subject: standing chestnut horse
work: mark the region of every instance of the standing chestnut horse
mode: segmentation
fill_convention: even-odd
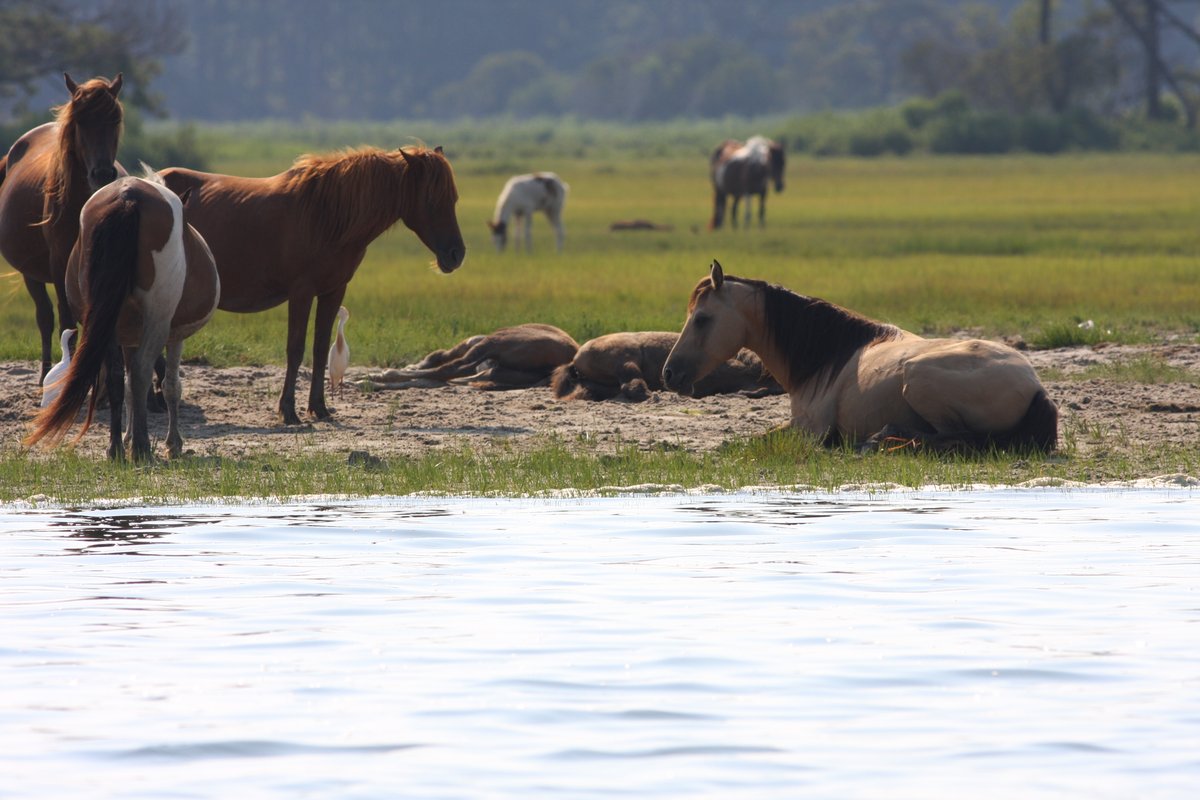
[[[60,331],[75,328],[75,320],[69,308],[63,284],[67,260],[79,232],[80,210],[92,193],[125,172],[115,160],[123,122],[123,109],[118,99],[124,78],[119,74],[111,82],[99,77],[78,85],[69,75],[64,75],[71,99],[56,109],[56,119],[27,132],[15,142],[0,163],[0,253],[21,275],[34,302],[41,339],[42,361],[39,384],[50,368],[55,313],[45,285],[53,282],[57,295]]]
[[[714,210],[709,225],[710,230],[719,229],[723,221],[728,197],[732,197],[731,225],[736,228],[739,203],[745,198],[745,225],[750,226],[752,195],[759,195],[759,226],[765,225],[765,203],[769,181],[773,182],[777,193],[784,190],[785,155],[783,146],[761,136],[753,136],[744,144],[735,140],[726,140],[710,156],[710,176],[714,189]]]
[[[92,417],[103,367],[107,365],[107,385],[111,413],[109,459],[123,459],[121,412],[123,404],[129,408],[132,455],[136,461],[151,458],[145,399],[157,356],[167,347],[167,363],[163,386],[168,412],[167,450],[173,458],[183,453],[178,425],[180,396],[179,366],[184,339],[199,330],[215,313],[220,285],[211,252],[193,228],[185,222],[182,201],[163,184],[160,177],[147,168],[145,178],[124,177],[99,189],[82,208],[80,236],[69,257],[65,282],[69,303],[82,320],[80,342],[55,401],[40,412],[26,444],[59,442],[73,425],[79,410],[91,394],[85,433]],[[128,372],[128,387],[122,393],[122,374]],[[124,371],[119,347],[124,347]]]
[[[319,420],[329,418],[324,381],[333,323],[350,282],[370,243],[401,219],[436,256],[437,267],[445,274],[459,268],[466,254],[454,208],[458,198],[453,172],[441,149],[413,148],[390,151],[368,148],[327,155],[300,156],[291,169],[270,178],[244,178],[175,168],[162,171],[166,184],[179,195],[192,191],[187,205],[189,218],[212,249],[221,278],[221,310],[252,314],[288,302],[287,370],[278,408],[285,424],[298,424],[295,390],[314,298],[317,304],[313,342],[313,366],[307,412]]]
[[[872,446],[891,439],[935,449],[973,449],[993,447],[1050,451],[1056,446],[1058,413],[1027,359],[1010,346],[983,340],[926,339],[888,324],[877,322],[822,300],[798,295],[776,285],[724,275],[720,264],[714,261],[709,276],[699,282],[690,296],[687,321],[662,371],[664,385],[682,393],[743,347],[754,351],[791,396],[791,426],[820,438],[828,445],[846,444]]]

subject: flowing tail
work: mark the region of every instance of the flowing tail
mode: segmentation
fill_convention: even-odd
[[[121,199],[92,231],[84,265],[88,288],[79,342],[58,397],[34,419],[32,431],[23,442],[28,447],[43,441],[48,447],[58,444],[72,427],[80,409],[91,395],[87,417],[76,441],[85,433],[91,422],[102,371],[111,349],[117,348],[116,327],[121,310],[134,285],[140,223],[140,209],[136,201]],[[109,398],[112,403],[122,402],[121,397]]]

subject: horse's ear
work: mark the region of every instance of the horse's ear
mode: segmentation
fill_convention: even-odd
[[[400,148],[399,152],[406,162],[407,163],[411,163],[412,159],[410,155],[402,148]]]
[[[123,73],[120,71],[110,84],[109,91],[115,98],[118,95],[123,85]]]
[[[710,279],[714,290],[720,289],[724,280],[723,270],[718,261],[715,258],[712,262],[710,270]]]
[[[186,206],[192,194],[193,188],[195,188],[190,186],[181,193],[179,195],[181,202],[184,206]]]
[[[73,95],[78,88],[77,84],[68,73],[64,72],[65,85],[69,92]]]
[[[434,148],[434,152],[438,154],[445,154],[441,145],[439,145]]]

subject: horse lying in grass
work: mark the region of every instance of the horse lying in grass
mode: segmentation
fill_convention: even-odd
[[[597,337],[582,345],[572,361],[556,369],[550,382],[555,396],[564,399],[605,400],[616,398],[637,402],[647,400],[650,392],[664,389],[661,378],[664,363],[680,335],[672,332],[620,332]],[[756,397],[782,393],[782,388],[764,369],[761,361],[751,352],[743,350],[722,361],[692,387],[688,393],[697,398],[718,394],[741,393]]]
[[[556,367],[571,362],[579,346],[570,335],[554,326],[536,322],[498,329],[491,334],[472,336],[449,349],[434,351],[419,362],[402,369],[392,369],[367,376],[360,384],[382,389],[430,388],[450,383],[464,383],[478,389],[493,390],[517,389],[545,385]]]
[[[178,427],[181,392],[179,368],[184,340],[205,325],[217,308],[220,284],[214,259],[202,237],[184,220],[183,204],[157,174],[147,169],[146,178],[124,177],[99,189],[82,207],[79,238],[66,263],[65,290],[73,312],[82,320],[80,340],[56,400],[38,414],[25,445],[59,443],[74,423],[83,403],[92,396],[81,437],[91,422],[105,366],[111,419],[108,458],[119,461],[126,456],[122,439],[122,405],[129,407],[132,458],[147,461],[152,455],[147,425],[146,397],[156,359],[166,346],[167,360],[163,386],[168,415],[167,449],[171,458],[182,455],[182,440]],[[123,377],[127,372],[128,384],[122,393]]]
[[[983,340],[926,339],[888,324],[877,322],[822,300],[803,296],[765,282],[725,276],[719,263],[713,262],[709,276],[701,280],[691,293],[686,324],[662,371],[665,386],[684,393],[741,347],[752,349],[788,392],[791,403],[791,426],[819,437],[829,446],[844,444],[873,448],[893,444],[942,450],[1001,448],[1049,451],[1056,447],[1058,413],[1027,359],[1011,347]]]

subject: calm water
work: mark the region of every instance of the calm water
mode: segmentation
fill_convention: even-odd
[[[0,508],[0,797],[93,798],[569,798],[980,797],[1183,798],[1200,794],[1200,493],[1180,490],[1012,490],[855,495],[748,495],[555,501],[403,499],[335,503],[77,511]]]

